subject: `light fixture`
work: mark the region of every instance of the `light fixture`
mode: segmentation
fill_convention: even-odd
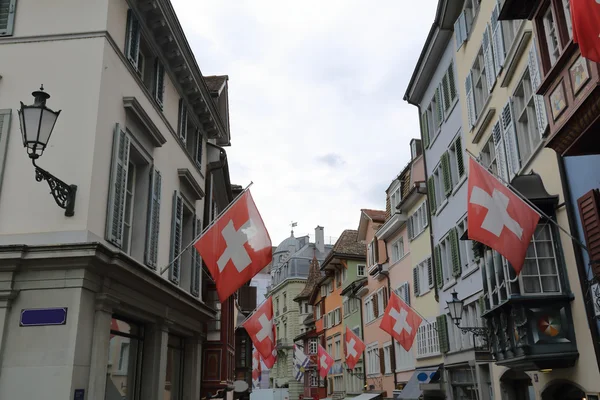
[[[460,326],[464,309],[464,301],[458,299],[458,295],[455,289],[452,293],[452,301],[447,301],[447,305],[449,310],[450,316],[456,326],[464,333],[471,333],[476,336],[483,336],[486,340],[489,332],[487,328],[483,327],[466,327]]]
[[[33,92],[34,101],[34,105],[24,105],[21,101],[21,107],[18,111],[24,147],[26,147],[28,155],[32,162],[35,168],[35,179],[39,182],[46,180],[51,190],[51,193],[59,207],[65,209],[65,216],[73,217],[77,186],[67,184],[47,171],[36,165],[36,161],[43,153],[47,145],[59,115],[61,111],[54,111],[46,107],[46,102],[50,97],[49,93],[45,92],[42,85],[40,90]]]

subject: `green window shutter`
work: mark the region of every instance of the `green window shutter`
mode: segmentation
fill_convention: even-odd
[[[187,105],[182,97],[179,101],[179,116],[178,131],[179,137],[183,143],[186,143],[187,137],[188,116],[187,109]]]
[[[460,136],[456,138],[455,145],[455,150],[457,162],[457,166],[458,172],[459,177],[463,177],[463,176],[465,172],[463,155],[461,138]]]
[[[439,245],[434,247],[434,258],[436,278],[437,287],[440,289],[442,288],[444,283],[443,270],[441,262],[441,250],[439,246]]]
[[[128,59],[137,70],[139,66],[139,57],[140,35],[140,27],[139,22],[133,13],[133,12],[130,8],[127,13],[127,33],[126,54]]]
[[[441,353],[447,353],[449,350],[449,344],[448,333],[447,320],[445,315],[437,316],[436,321],[440,350]]]
[[[449,155],[447,151],[442,154],[441,161],[442,173],[443,177],[444,191],[447,198],[452,190],[452,182],[450,168]]]
[[[420,295],[419,276],[419,272],[418,267],[414,267],[413,270],[413,287],[415,297]]]
[[[201,168],[202,166],[202,162],[203,142],[203,137],[201,132],[200,129],[196,129],[196,147],[195,160],[198,167]]]
[[[424,148],[428,148],[429,146],[429,138],[428,125],[428,121],[427,112],[424,112],[421,116],[421,129],[423,144]]]
[[[160,218],[161,189],[162,179],[159,171],[153,168],[152,168],[150,174],[150,180],[149,201],[147,223],[147,233],[145,255],[145,264],[152,269],[157,269],[157,259],[159,244]]]
[[[172,222],[171,235],[170,260],[172,263],[169,272],[169,279],[177,284],[179,284],[181,264],[181,258],[178,258],[174,263],[173,260],[181,253],[182,243],[183,209],[183,200],[178,190],[175,190],[173,197]]]
[[[447,112],[449,108],[451,103],[450,94],[450,89],[448,80],[448,76],[447,74],[443,76],[442,81],[442,86],[443,104],[443,108],[444,112]]]
[[[436,204],[435,191],[434,178],[435,177],[431,176],[428,179],[427,183],[428,191],[428,200],[431,214],[435,214],[436,210]]]
[[[447,71],[448,76],[449,88],[450,96],[450,100],[452,103],[455,99],[457,94],[456,89],[456,83],[454,77],[453,64],[451,64],[448,69],[448,73]]]
[[[113,149],[109,191],[108,208],[106,230],[106,239],[116,246],[121,247],[123,243],[123,236],[125,213],[125,205],[128,171],[129,161],[130,139],[124,130],[122,130],[118,123],[115,128],[113,144]]]
[[[436,90],[435,94],[436,108],[435,112],[436,112],[437,120],[437,124],[441,126],[443,119],[443,113],[442,106],[443,108],[442,101],[442,97],[440,94],[440,88],[439,86]]]
[[[432,262],[432,258],[430,256],[427,260],[427,270],[428,282],[428,286],[429,288],[433,288],[434,284],[434,275]]]
[[[16,0],[0,0],[0,36],[12,36],[14,28],[14,22],[16,7]]]
[[[198,252],[195,248],[191,250],[192,252],[192,276],[191,289],[190,287],[191,294],[198,297],[200,294],[200,290],[202,274],[202,258]],[[195,240],[198,237],[202,231],[202,224],[201,219],[196,216],[194,220],[195,222],[193,232],[193,236]]]
[[[155,60],[155,66],[154,70],[155,74],[154,87],[154,96],[160,107],[163,108],[164,90],[164,80],[165,72],[164,67],[157,57]]]
[[[452,273],[454,277],[459,277],[462,272],[461,268],[460,253],[459,248],[458,235],[456,229],[452,228],[450,231],[451,254],[452,258]]]

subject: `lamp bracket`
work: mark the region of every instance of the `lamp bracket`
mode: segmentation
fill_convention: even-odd
[[[488,328],[482,327],[462,327],[457,325],[460,330],[465,334],[467,333],[471,333],[476,336],[482,336],[486,338],[487,338],[488,334],[489,333]]]
[[[76,196],[77,186],[67,184],[42,168],[36,165],[35,159],[31,159],[35,169],[35,177],[36,181],[41,182],[42,180],[46,180],[50,188],[53,197],[58,206],[65,210],[65,216],[70,217],[74,215],[74,209]]]

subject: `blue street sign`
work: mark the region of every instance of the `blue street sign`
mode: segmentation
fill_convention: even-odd
[[[24,327],[29,326],[63,325],[66,324],[67,316],[67,307],[62,308],[54,308],[32,309],[22,309],[20,317],[20,326]]]
[[[74,400],[84,400],[85,389],[75,389],[74,394]]]

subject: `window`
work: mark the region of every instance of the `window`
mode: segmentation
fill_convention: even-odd
[[[458,235],[456,229],[453,227],[434,249],[436,281],[437,281],[438,288],[441,288],[454,277],[458,277],[461,273],[460,260],[460,254],[458,242]]]
[[[362,393],[364,381],[363,383],[363,373],[361,367],[356,366],[353,370],[347,369],[346,372],[346,393],[358,394]]]
[[[321,295],[322,297],[326,297],[328,292],[327,284],[323,284],[321,287]]]
[[[365,299],[365,313],[364,318],[365,316],[365,322],[368,323],[374,320],[375,319],[373,303],[373,296],[369,296],[369,297]]]
[[[184,244],[191,243],[201,230],[201,222],[196,216],[194,209],[190,202],[183,198],[182,194],[176,189],[173,194],[172,207],[172,220],[170,258],[171,261],[175,260],[169,270],[169,279],[173,282],[181,286],[199,288],[200,284],[201,268],[201,261],[196,256],[196,252],[185,252],[176,260],[182,249]]]
[[[397,205],[401,202],[401,193],[400,186],[397,187],[390,196],[390,202],[391,212],[392,216],[396,211],[396,209]]]
[[[564,18],[567,29],[567,32],[570,40],[571,38],[572,40],[573,34],[572,20],[571,13],[570,4],[570,0],[561,0],[563,13],[564,13]]]
[[[550,223],[540,223],[537,227],[526,254],[525,263],[520,275],[523,293],[524,294],[559,293],[561,290],[558,272],[558,266],[555,251],[554,237]]]
[[[447,116],[452,108],[457,98],[457,94],[455,81],[454,76],[453,63],[451,63],[443,77],[440,88],[440,93],[442,94],[444,114]]]
[[[488,37],[487,47],[482,46],[478,52],[471,70],[467,78],[472,80],[472,85],[466,85],[468,101],[473,101],[473,107],[468,102],[469,119],[471,127],[475,126],[478,119],[482,112],[490,93],[486,75],[486,63],[489,52],[485,52],[489,46],[489,39]]]
[[[375,265],[376,261],[375,252],[376,251],[375,246],[375,242],[374,240],[370,242],[367,249],[369,266],[370,267],[374,265]]]
[[[552,6],[549,6],[543,16],[542,20],[544,29],[545,37],[550,63],[551,66],[554,66],[560,55],[560,47],[558,26],[556,20],[555,14]]]
[[[335,359],[338,360],[341,358],[341,354],[340,350],[341,346],[341,342],[338,338],[335,343]]]
[[[478,400],[477,390],[478,384],[475,379],[476,373],[474,368],[466,367],[465,368],[455,369],[450,369],[450,381],[452,389],[453,398],[457,400]]]
[[[287,296],[286,292],[283,292],[283,311],[286,312],[287,310]]]
[[[339,392],[343,392],[345,391],[343,375],[336,375],[338,376],[334,376],[334,391]]]
[[[165,391],[164,400],[178,400],[183,398],[183,385],[184,347],[184,339],[175,336],[169,335],[167,350],[167,364],[165,374]]]
[[[365,276],[365,270],[366,266],[362,264],[358,264],[357,267],[357,276],[361,277]]]
[[[398,296],[407,304],[410,305],[411,303],[410,299],[409,282],[403,282],[395,291]]]
[[[460,134],[452,141],[448,150],[449,158],[449,171],[453,188],[457,186],[465,176],[465,171],[461,138]]]
[[[413,239],[420,235],[424,231],[428,225],[427,204],[427,200],[425,200],[415,211],[414,213],[410,215],[407,222],[409,239]]]
[[[333,345],[330,341],[330,343],[328,343],[328,347],[327,352],[329,355],[333,355]]]
[[[319,303],[316,307],[316,320],[317,320],[321,319],[322,315],[322,307],[320,306],[324,303]]]
[[[459,240],[458,244],[459,246],[460,257],[462,269],[464,271],[468,269],[471,266],[475,265],[475,256],[473,250],[473,242],[469,240]],[[459,238],[467,231],[467,220],[466,218],[457,223],[457,234]]]
[[[310,338],[309,341],[309,354],[317,354],[317,349],[318,345],[317,338]]]
[[[312,306],[307,302],[305,302],[304,305],[304,313],[307,314],[311,312],[312,312]]]
[[[440,206],[446,201],[446,197],[444,188],[443,173],[442,164],[440,163],[433,173],[430,179],[432,184],[430,187],[428,183],[428,189],[432,186],[431,193],[431,199],[427,200],[434,204],[433,208],[435,211],[435,206],[436,204]]]
[[[16,4],[16,0],[0,0],[0,36],[11,36],[13,35]]]
[[[108,369],[107,386],[112,388],[105,393],[117,392],[121,395],[123,399],[130,400],[139,398],[141,391],[142,361],[143,327],[117,317],[113,317],[110,329],[109,356],[109,360],[118,360],[117,364],[109,364]],[[108,400],[109,396],[104,398]]]
[[[404,250],[404,245],[403,238],[401,237],[392,244],[392,251],[391,262],[394,263],[400,260],[405,255]]]
[[[430,257],[415,266],[413,269],[413,290],[415,296],[421,296],[427,293],[433,286],[433,270],[432,261]]]
[[[387,342],[389,343],[384,344],[383,351],[384,349],[384,365],[385,367],[384,374],[391,374],[392,372],[391,359],[391,352],[392,346],[391,342]]]
[[[407,351],[396,341],[394,341],[395,350],[396,366],[396,371],[410,370],[414,368],[414,361],[415,359],[411,350]]]
[[[426,357],[440,354],[439,342],[439,338],[437,330],[437,321],[429,322],[424,320],[418,330],[417,335],[417,357]]]
[[[369,376],[378,375],[380,374],[380,367],[379,352],[378,343],[376,342],[367,346],[366,350],[367,360],[367,373]]]
[[[481,348],[485,343],[481,337],[463,333],[451,320],[447,319],[448,340],[451,352],[471,349],[475,347]],[[483,325],[480,312],[479,302],[475,301],[464,306],[463,316],[461,320],[461,326],[478,327],[482,327]]]
[[[486,143],[481,150],[480,157],[479,161],[493,174],[497,176],[498,174],[498,162],[496,158],[496,152],[495,150],[493,134],[492,134]],[[499,123],[498,126],[499,131]]]
[[[327,283],[328,291],[329,292],[333,292],[334,287],[334,283],[333,278]]]
[[[316,370],[314,371],[309,371],[310,386],[313,387],[318,387],[319,381],[319,379],[317,375],[317,371]]]

